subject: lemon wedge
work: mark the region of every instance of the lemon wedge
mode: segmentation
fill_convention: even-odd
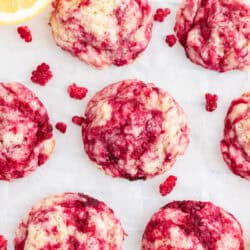
[[[40,13],[51,1],[52,0],[0,0],[0,24],[13,24],[20,23],[29,19],[30,19]]]

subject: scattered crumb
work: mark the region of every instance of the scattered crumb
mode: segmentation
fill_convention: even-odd
[[[166,180],[162,183],[160,184],[159,189],[160,192],[162,196],[166,196],[167,194],[171,193],[175,186],[176,186],[177,178],[176,176],[171,175],[169,176],[168,176]]]
[[[165,42],[170,46],[168,47],[173,47],[176,43],[177,39],[176,39],[175,35],[171,34],[169,35],[167,35],[165,39]]]
[[[158,8],[155,13],[154,16],[154,20],[158,22],[163,22],[165,19],[171,12],[169,8],[163,8],[165,9],[161,8]]]
[[[36,83],[42,86],[45,86],[48,82],[53,76],[52,71],[51,73],[50,66],[48,64],[43,62],[43,63],[37,66],[36,71],[35,69],[32,73],[31,80],[33,83]]]
[[[32,42],[32,35],[30,30],[28,26],[19,26],[17,29],[17,31],[20,36],[24,41],[28,43]]]
[[[66,124],[63,122],[57,122],[55,126],[57,130],[58,130],[62,133],[66,133],[67,128],[67,124]]]
[[[80,126],[83,124],[85,119],[83,117],[79,116],[73,116],[72,118],[72,122],[77,125]]]
[[[218,96],[215,94],[206,93],[205,95],[206,105],[205,107],[208,112],[212,112],[217,109],[217,106]]]
[[[81,100],[86,97],[88,90],[87,88],[78,86],[76,83],[72,83],[68,88],[68,90],[67,90],[70,97],[76,99]]]

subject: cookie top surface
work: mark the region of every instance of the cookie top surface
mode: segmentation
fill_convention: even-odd
[[[67,250],[76,249],[97,250],[101,249],[106,250],[121,250],[125,234],[119,221],[115,216],[112,210],[106,206],[106,204],[83,194],[77,193],[65,193],[60,195],[55,195],[44,199],[33,207],[26,218],[21,222],[16,232],[15,243],[15,250],[32,249],[40,250],[47,249],[60,249]]]
[[[158,88],[152,84],[147,84],[138,80],[127,80],[109,85],[97,93],[89,102],[85,113],[86,121],[83,125],[83,139],[85,150],[91,160],[93,161],[108,174],[114,177],[123,177],[131,180],[142,179],[146,179],[162,173],[171,167],[175,161],[177,156],[183,154],[189,142],[189,131],[187,124],[186,117],[182,109],[168,93]]]
[[[52,127],[48,116],[47,111],[39,99],[38,99],[33,92],[20,83],[0,83],[0,143],[0,180],[9,180],[24,177],[34,170],[39,166],[47,161],[54,148],[54,141],[52,131]]]
[[[62,0],[57,0],[54,4],[54,10],[51,16],[50,22],[54,38],[58,45],[80,59],[97,68],[103,68],[111,65],[122,66],[133,62],[146,48],[151,38],[153,21],[151,7],[147,0]]]
[[[187,56],[195,63],[207,68],[221,72],[232,70],[243,70],[250,67],[250,3],[246,0],[218,0],[184,0],[182,5],[176,16],[176,21],[175,30],[180,41],[186,51]]]
[[[243,235],[241,226],[235,217],[221,208],[216,206],[209,202],[191,201],[175,201],[166,205],[153,215],[145,229],[142,241],[142,250],[193,250],[244,250]]]

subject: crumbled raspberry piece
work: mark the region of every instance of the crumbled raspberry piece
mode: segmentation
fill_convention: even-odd
[[[30,30],[28,26],[19,26],[17,29],[17,31],[22,39],[26,42],[28,43],[32,41],[32,35]]]
[[[68,93],[70,96],[72,98],[80,100],[84,98],[87,94],[88,90],[87,88],[78,86],[74,83],[72,84],[68,87]]]
[[[154,16],[154,20],[158,22],[163,22],[165,19],[171,12],[169,8],[163,8],[165,9],[161,8],[158,8],[155,13]]]
[[[160,184],[159,189],[160,192],[162,196],[165,196],[171,192],[174,188],[176,184],[177,178],[176,176],[170,175],[164,182]]]
[[[31,81],[34,83],[36,83],[42,86],[45,86],[49,80],[53,77],[53,75],[48,64],[44,63],[38,65],[36,69],[32,72]]]
[[[176,43],[177,39],[176,39],[175,35],[171,34],[172,35],[167,35],[165,39],[165,42],[170,46],[168,47],[173,47]]]
[[[72,122],[77,125],[81,126],[84,122],[85,119],[83,117],[79,116],[73,116],[72,118]]]
[[[66,124],[63,122],[57,122],[55,126],[57,130],[58,130],[62,133],[66,133],[67,128],[67,124]]]
[[[216,110],[217,106],[218,96],[215,94],[206,93],[205,95],[206,103],[206,110],[209,112],[214,112],[212,111]]]

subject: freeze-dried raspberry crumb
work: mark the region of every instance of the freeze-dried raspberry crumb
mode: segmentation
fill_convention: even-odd
[[[88,89],[84,87],[77,86],[76,83],[71,84],[68,88],[68,93],[70,96],[72,98],[80,100],[84,98],[87,95]]]
[[[173,47],[176,43],[177,39],[176,39],[175,35],[171,34],[172,35],[167,35],[165,39],[165,42],[170,46],[168,47]]]
[[[165,196],[171,192],[174,188],[176,184],[177,178],[176,176],[170,175],[164,182],[160,184],[159,189],[160,192],[162,196]]]
[[[205,95],[206,103],[206,110],[209,112],[214,112],[212,111],[216,110],[217,106],[218,96],[215,94],[206,93]]]
[[[58,130],[62,133],[66,133],[67,128],[67,124],[66,124],[63,122],[57,122],[55,126],[57,130]]]
[[[7,250],[7,241],[1,234],[0,237],[0,250]]]
[[[83,117],[79,116],[73,116],[72,118],[72,122],[77,125],[81,126],[84,122],[85,119]]]
[[[30,30],[28,26],[19,26],[17,29],[17,31],[22,39],[26,42],[28,43],[32,41],[32,35]]]
[[[161,8],[158,8],[155,13],[154,16],[154,20],[158,22],[163,22],[165,19],[171,12],[169,8],[163,8],[165,9]]]
[[[39,65],[38,65],[36,69],[32,72],[31,81],[34,83],[36,83],[42,86],[45,86],[48,82],[53,76],[52,72],[51,72],[49,64],[43,63]]]

